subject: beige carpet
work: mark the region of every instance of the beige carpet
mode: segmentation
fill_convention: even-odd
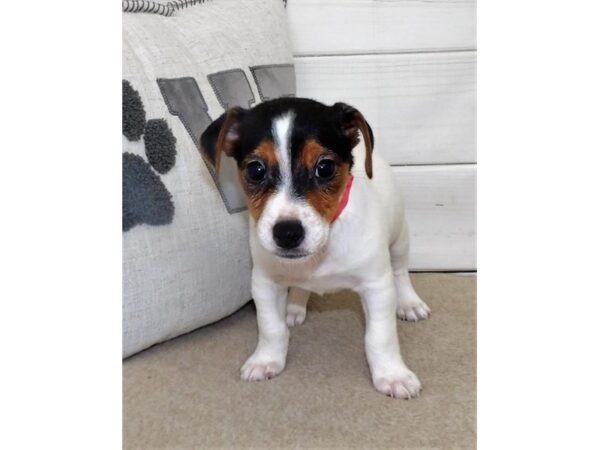
[[[123,436],[125,449],[180,448],[402,448],[475,448],[476,378],[476,277],[442,274],[413,274],[416,289],[431,307],[434,314],[428,321],[414,323],[399,322],[399,334],[403,356],[409,367],[419,376],[424,388],[420,398],[408,401],[384,397],[372,388],[363,348],[364,319],[358,296],[348,292],[310,299],[306,323],[292,330],[287,367],[283,373],[270,381],[250,383],[239,381],[239,368],[254,349],[257,334],[254,309],[251,304],[224,320],[145,351],[126,360],[123,369]]]

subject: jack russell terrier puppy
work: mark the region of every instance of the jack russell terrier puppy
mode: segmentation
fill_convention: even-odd
[[[288,327],[303,324],[310,291],[320,294],[350,288],[360,295],[366,318],[365,350],[375,390],[392,397],[409,399],[419,395],[421,384],[417,377],[405,364],[400,353],[396,324],[396,313],[401,320],[415,321],[428,318],[430,310],[413,289],[408,272],[409,236],[401,198],[396,190],[390,166],[373,152],[373,136],[371,128],[358,110],[344,103],[328,106],[309,99],[283,98],[262,103],[250,109],[235,107],[226,112],[208,127],[201,137],[203,150],[218,170],[221,152],[236,159],[241,184],[247,196],[250,220],[250,247],[253,260],[252,296],[256,306],[259,335],[257,348],[241,369],[241,379],[255,381],[269,379],[280,373],[285,367],[290,333]],[[364,163],[364,172],[354,161]]]

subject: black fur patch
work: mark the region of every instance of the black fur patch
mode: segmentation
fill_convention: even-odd
[[[350,116],[349,111],[357,111],[348,105],[338,103],[332,106],[328,106],[314,100],[302,98],[289,98],[285,97],[261,103],[250,109],[238,108],[239,123],[238,128],[239,140],[234,144],[233,155],[241,169],[247,157],[265,140],[273,140],[272,127],[275,119],[290,112],[294,115],[291,138],[291,159],[293,166],[294,191],[299,196],[305,195],[308,190],[314,189],[318,181],[314,179],[314,172],[299,167],[298,158],[307,140],[315,140],[331,152],[333,157],[340,163],[348,163],[351,169],[353,165],[352,149],[358,142],[350,139],[344,132]],[[220,130],[224,123],[226,114],[213,122],[202,135],[202,146],[212,159],[216,156],[216,141]]]
[[[291,141],[292,160],[296,159],[306,140],[315,139],[325,147],[336,153],[342,161],[352,163],[352,144],[343,133],[343,114],[333,108],[313,100],[300,98],[281,98],[270,101],[264,102],[249,110],[241,110],[239,128],[240,139],[234,149],[234,156],[239,165],[244,160],[247,154],[251,152],[264,140],[273,140],[271,127],[276,118],[293,111],[294,117]],[[224,121],[223,115],[210,126],[203,137],[209,148],[208,141],[215,141],[220,127]]]
[[[174,166],[176,157],[176,139],[173,135],[165,119],[151,119],[146,124],[144,135],[145,150],[148,161],[156,171],[161,174],[165,174]]]
[[[128,80],[122,80],[122,134],[129,140],[134,141],[138,141],[144,132],[146,117],[144,107],[140,95],[131,85]]]

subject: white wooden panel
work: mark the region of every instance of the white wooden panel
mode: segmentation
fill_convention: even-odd
[[[472,163],[476,161],[475,131],[476,115],[476,51],[466,52],[419,54],[344,56],[321,57],[295,57],[298,96],[313,98],[329,104],[338,101],[343,101],[357,107],[368,120],[375,133],[375,151],[381,152],[391,164]]]
[[[384,1],[360,0],[287,0],[287,11],[293,51],[297,55],[314,55],[352,53],[379,53],[452,50],[475,49],[476,43],[476,0],[390,0]]]
[[[476,165],[466,165],[395,167],[393,169],[405,199],[406,217],[409,224],[411,239],[411,249],[410,264],[411,270],[476,270]]]

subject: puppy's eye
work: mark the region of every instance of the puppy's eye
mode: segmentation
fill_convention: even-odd
[[[315,173],[316,177],[326,180],[332,178],[335,173],[336,167],[334,160],[329,159],[323,159],[318,162],[315,169]]]
[[[247,164],[246,168],[246,172],[248,179],[254,182],[258,182],[264,179],[266,174],[266,169],[263,163],[259,161],[252,161]]]

